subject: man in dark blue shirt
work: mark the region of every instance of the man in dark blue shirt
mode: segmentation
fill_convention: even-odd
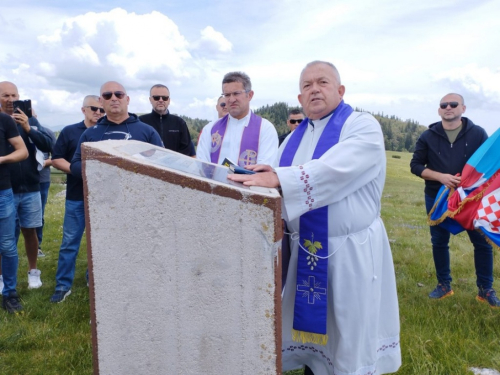
[[[54,303],[62,302],[71,292],[71,287],[73,283],[75,271],[76,261],[85,227],[85,223],[83,189],[83,182],[81,178],[72,175],[70,169],[70,163],[73,157],[83,132],[96,124],[99,119],[103,116],[104,112],[98,96],[93,95],[89,95],[84,98],[83,104],[81,109],[85,119],[82,122],[64,127],[58,138],[52,154],[52,165],[63,172],[67,173],[67,182],[65,210],[63,229],[63,237],[59,253],[58,265],[56,273],[56,285],[55,292],[50,301]]]

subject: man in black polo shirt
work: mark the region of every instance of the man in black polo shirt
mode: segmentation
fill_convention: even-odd
[[[85,227],[84,202],[83,189],[83,181],[80,177],[76,177],[71,174],[70,168],[70,164],[82,134],[86,129],[94,126],[104,113],[103,108],[98,96],[89,95],[85,97],[81,110],[84,115],[84,120],[76,124],[64,127],[58,138],[52,154],[52,165],[63,172],[67,173],[67,184],[65,210],[63,229],[63,237],[59,253],[58,267],[56,274],[56,287],[55,292],[50,301],[54,303],[62,302],[71,292],[75,272],[76,260],[79,250],[81,241]]]
[[[13,192],[11,187],[10,174],[7,164],[19,162],[28,158],[28,151],[24,142],[20,135],[15,121],[9,116],[0,112],[0,253],[2,257],[1,265],[3,270],[3,275],[0,275],[0,291],[2,294],[2,306],[8,313],[15,313],[23,309],[16,290],[17,282],[18,254],[15,235],[16,217],[16,212]],[[7,147],[8,142],[11,145],[14,151],[10,152]]]
[[[168,107],[170,103],[170,93],[168,88],[164,85],[160,84],[155,84],[150,90],[150,95],[149,99],[153,108],[151,113],[139,117],[139,120],[153,127],[159,134],[164,144],[165,148],[190,156],[195,156],[195,151],[186,122],[181,118],[168,112]]]

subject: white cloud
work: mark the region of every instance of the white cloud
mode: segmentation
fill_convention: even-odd
[[[500,2],[481,0],[473,2],[462,0],[424,0],[409,4],[392,0],[382,0],[378,2],[340,0],[330,3],[320,0],[284,0],[280,2],[265,2],[261,0],[239,4],[218,0],[208,3],[198,0],[192,3],[126,3],[89,1],[84,4],[68,3],[67,7],[52,8],[47,0],[41,0],[25,8],[22,1],[3,4],[0,22],[8,31],[0,34],[0,80],[10,80],[18,84],[22,96],[33,100],[40,118],[57,125],[67,122],[70,111],[79,120],[80,100],[87,94],[96,93],[103,82],[116,79],[125,85],[131,98],[130,111],[149,112],[148,90],[153,83],[164,83],[170,88],[172,112],[211,120],[215,117],[214,101],[220,92],[222,76],[229,71],[242,70],[250,75],[255,93],[251,108],[279,102],[297,105],[299,73],[307,62],[318,59],[330,61],[337,65],[346,88],[346,102],[371,111],[393,114],[403,119],[412,118],[425,124],[437,121],[436,104],[441,96],[450,91],[458,91],[466,96],[468,116],[488,125],[498,118],[500,53],[494,48],[500,41],[500,25],[495,17],[500,10]]]
[[[222,53],[226,53],[232,51],[232,43],[225,38],[223,34],[217,31],[211,26],[207,26],[207,27],[200,31],[201,36],[199,40],[194,44],[193,49],[198,50],[201,52],[211,54]]]
[[[466,100],[466,104],[471,103],[475,106],[486,108],[500,105],[500,67],[493,71],[487,67],[480,67],[475,64],[468,64],[462,67],[456,67],[439,72],[435,76],[436,80],[456,91],[464,96]]]

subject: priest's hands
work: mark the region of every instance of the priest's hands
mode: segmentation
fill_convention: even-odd
[[[259,165],[245,166],[246,169],[252,170],[259,173],[250,175],[242,174],[229,174],[227,177],[228,179],[233,181],[240,182],[247,186],[257,186],[273,188],[279,187],[280,183],[277,175],[272,167],[268,165]]]

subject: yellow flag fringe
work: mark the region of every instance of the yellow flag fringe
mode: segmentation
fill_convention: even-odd
[[[328,335],[326,335],[302,331],[292,329],[292,340],[296,342],[300,342],[303,344],[308,343],[312,343],[324,346],[327,344],[328,340]]]
[[[492,182],[500,173],[500,172],[497,172],[491,176],[487,183],[483,184],[483,189],[479,193],[472,197],[468,196],[461,201],[456,210],[452,211],[446,210],[440,218],[433,220],[429,219],[434,211],[435,211],[437,204],[434,205],[428,215],[428,224],[431,226],[439,225],[441,223],[448,217],[453,218],[461,212],[466,203],[478,201],[482,199],[486,190],[488,189]],[[454,188],[449,189],[448,198],[455,192]],[[447,192],[444,190],[439,198]],[[441,199],[436,199],[437,202]]]
[[[461,202],[456,210],[450,213],[450,217],[452,218],[459,213],[460,213],[466,203],[473,201],[478,201],[482,199],[486,191],[490,186],[493,181],[500,175],[500,172],[497,171],[489,178],[487,182],[482,185],[480,185],[484,188],[477,194],[474,197],[470,198],[469,196],[467,197]]]
[[[428,224],[431,226],[435,226],[440,224],[441,223],[449,216],[450,213],[447,209],[442,215],[442,216],[437,219],[433,220],[430,219],[432,214],[435,210],[437,206],[437,203],[435,203],[431,209],[428,215]],[[448,200],[455,191],[454,188],[448,189]],[[442,196],[447,193],[446,189],[444,190],[436,201],[437,202],[440,201]]]

